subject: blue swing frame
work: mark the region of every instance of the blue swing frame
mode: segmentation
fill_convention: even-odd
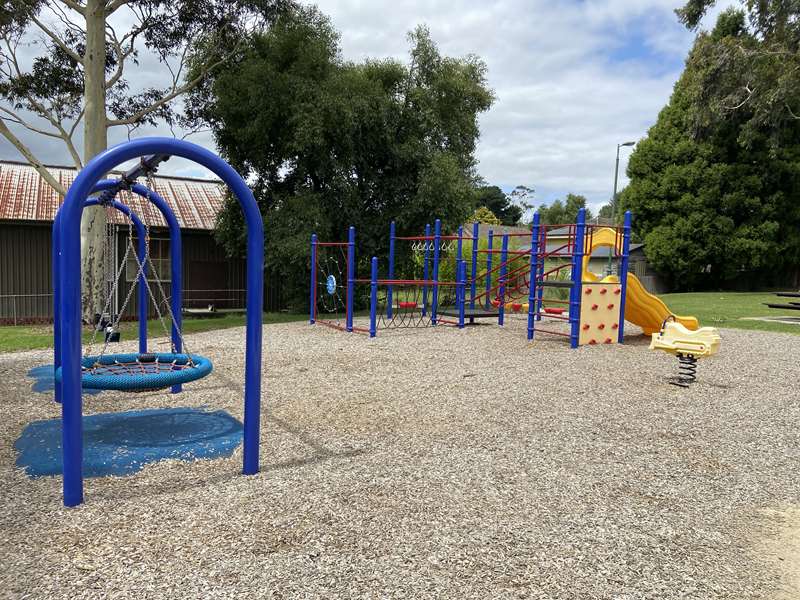
[[[82,460],[82,415],[80,243],[80,223],[85,202],[103,176],[126,161],[151,155],[177,156],[194,161],[216,174],[231,190],[242,208],[247,229],[247,292],[243,450],[243,475],[256,474],[259,470],[259,442],[261,385],[263,286],[263,221],[253,194],[239,174],[221,158],[206,149],[186,141],[167,138],[140,138],[113,147],[94,157],[77,176],[67,193],[60,211],[58,223],[54,223],[54,240],[58,242],[54,247],[54,277],[58,277],[58,318],[60,330],[61,387],[63,478],[63,503],[67,507],[81,504],[84,498]],[[180,297],[173,296],[173,313],[177,305],[176,319],[180,319]]]

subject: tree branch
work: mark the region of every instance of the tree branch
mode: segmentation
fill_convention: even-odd
[[[107,6],[106,11],[106,15],[110,15],[123,6],[129,4],[131,0],[115,0]]]
[[[36,170],[50,186],[54,190],[62,197],[66,194],[66,190],[53,176],[47,169],[42,162],[37,159],[30,150],[24,144],[7,126],[4,119],[0,118],[0,135],[3,135],[26,159]]]
[[[0,119],[3,119],[19,125],[33,132],[46,136],[55,138],[59,138],[62,136],[57,132],[49,131],[38,128],[23,119],[20,115],[5,107],[0,106],[0,111],[9,116],[4,117],[0,116]]]
[[[34,16],[30,18],[42,31],[54,41],[59,48],[80,64],[83,64],[83,58],[70,48],[58,37],[56,33],[51,30]]]
[[[172,91],[161,98],[149,106],[137,112],[131,116],[125,119],[109,119],[106,126],[110,127],[124,125],[131,125],[135,124],[147,115],[155,111],[169,102],[197,86],[207,75],[213,69],[227,61],[236,51],[236,49],[216,62],[205,66],[197,77],[180,87],[173,83]]]
[[[61,0],[66,6],[84,16],[85,16],[85,12],[84,7],[73,0]]]

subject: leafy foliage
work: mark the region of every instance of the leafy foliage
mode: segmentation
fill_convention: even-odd
[[[540,216],[540,222],[543,224],[563,224],[576,223],[578,212],[581,208],[586,208],[587,199],[583,196],[569,193],[564,201],[558,199],[554,201],[549,205],[541,204],[538,209]],[[590,210],[586,209],[586,220],[588,221],[593,218]]]
[[[765,133],[769,134],[770,145],[775,148],[792,141],[793,125],[800,117],[800,4],[795,0],[740,0],[741,9],[730,8],[721,14],[713,32],[699,35],[687,67],[694,72],[698,86],[690,107],[696,129],[694,135],[713,135],[714,125],[730,118],[739,121],[738,140],[746,146],[757,146]],[[696,28],[710,7],[717,3],[713,0],[691,0],[676,12],[689,28]]]
[[[475,204],[477,208],[484,207],[488,209],[497,220],[498,218],[499,224],[508,225],[516,225],[520,223],[523,215],[523,208],[514,203],[514,198],[505,194],[498,186],[485,186],[477,188],[475,196]]]
[[[798,143],[777,144],[772,126],[766,122],[756,126],[758,108],[745,106],[727,114],[725,119],[704,121],[702,135],[698,136],[697,105],[705,99],[708,70],[717,68],[708,61],[707,44],[731,33],[733,13],[724,13],[713,33],[699,36],[671,98],[647,136],[633,152],[627,169],[631,182],[621,195],[622,205],[634,213],[634,233],[644,238],[646,256],[656,269],[670,277],[677,289],[694,289],[705,286],[724,286],[745,273],[756,284],[750,272],[759,271],[764,275],[781,272],[795,264],[800,256],[800,210],[796,201],[800,179]],[[781,128],[780,138],[798,140],[798,123],[786,121]]]
[[[410,34],[410,66],[393,60],[369,60],[359,64],[342,61],[337,34],[326,17],[313,8],[303,8],[280,17],[269,31],[252,39],[234,65],[215,76],[211,84],[197,89],[190,100],[190,111],[195,118],[209,122],[223,154],[252,182],[265,219],[267,236],[266,257],[268,270],[280,274],[294,289],[295,298],[306,298],[310,234],[315,231],[323,241],[345,239],[348,225],[356,226],[361,263],[386,251],[389,221],[396,220],[399,235],[421,232],[425,223],[440,217],[444,231],[454,231],[474,207],[475,164],[474,151],[478,133],[477,114],[488,109],[494,99],[485,82],[486,65],[475,56],[455,59],[441,55],[424,27]],[[231,203],[220,217],[218,236],[230,251],[242,250],[241,217]]]
[[[501,222],[489,208],[485,206],[481,206],[474,211],[467,220],[467,222],[488,224],[495,225],[503,224]]]

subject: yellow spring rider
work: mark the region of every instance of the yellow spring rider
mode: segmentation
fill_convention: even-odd
[[[671,315],[665,319],[659,332],[652,334],[651,342],[649,348],[653,350],[661,350],[676,355],[679,360],[679,376],[669,384],[685,387],[696,381],[697,359],[717,354],[721,341],[721,337],[715,327],[703,327],[691,331]]]

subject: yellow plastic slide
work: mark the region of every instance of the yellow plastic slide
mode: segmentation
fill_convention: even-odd
[[[647,291],[639,279],[633,273],[628,273],[625,310],[625,320],[641,327],[645,334],[649,335],[659,332],[663,322],[669,315],[673,314],[661,299]],[[608,228],[594,230],[591,237],[591,248],[585,250],[583,265],[583,281],[619,282],[617,276],[607,276],[601,280],[588,269],[589,261],[592,252],[598,247],[613,247],[619,242],[615,230]],[[675,315],[675,320],[691,331],[699,328],[699,323],[696,317]]]

